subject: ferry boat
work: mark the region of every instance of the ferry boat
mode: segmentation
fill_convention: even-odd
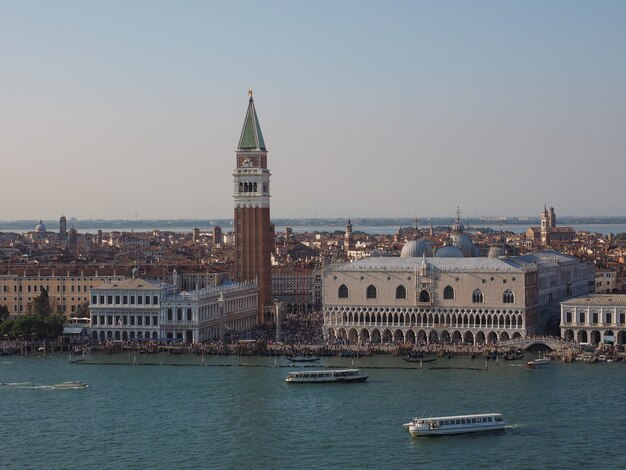
[[[338,382],[342,383],[357,382],[364,382],[368,376],[360,372],[359,369],[337,369],[335,370],[320,370],[302,371],[290,372],[286,378],[286,382],[291,383],[329,383]]]
[[[408,423],[402,425],[408,429],[412,437],[436,436],[500,430],[505,430],[505,423],[501,414],[492,413],[482,414],[438,417],[426,418],[414,418]]]

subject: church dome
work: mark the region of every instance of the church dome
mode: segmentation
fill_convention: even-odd
[[[452,232],[456,232],[461,233],[464,231],[464,227],[463,223],[458,220],[457,222],[453,224],[451,228]]]
[[[436,252],[435,257],[450,258],[460,258],[464,257],[463,253],[458,247],[451,245],[445,245]]]
[[[463,234],[453,234],[452,237],[453,245],[459,248],[463,254],[464,257],[475,257],[479,256],[479,251],[477,247],[473,243],[467,235]]]
[[[46,227],[45,226],[42,222],[42,220],[40,220],[40,223],[36,225],[35,230],[35,232],[40,233],[46,233],[47,231]]]
[[[432,248],[429,242],[424,239],[418,240],[410,240],[406,242],[401,251],[400,256],[412,258],[425,256],[430,257],[432,256]]]
[[[491,258],[496,258],[500,257],[505,256],[505,253],[503,248],[502,247],[494,246],[489,249],[488,253],[488,257]]]

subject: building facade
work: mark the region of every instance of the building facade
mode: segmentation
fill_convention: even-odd
[[[321,310],[322,304],[322,270],[313,268],[296,266],[286,266],[272,268],[272,291],[275,299],[281,302],[286,313],[301,313],[317,311]]]
[[[234,280],[238,282],[253,281],[258,282],[259,290],[259,322],[263,323],[271,318],[272,293],[271,288],[271,262],[272,242],[270,218],[270,172],[267,166],[267,150],[257,116],[251,90],[249,94],[249,103],[243,128],[236,152],[236,167],[233,174],[234,180],[234,217],[235,239]]]
[[[617,272],[609,270],[603,269],[597,269],[595,276],[595,294],[606,294],[616,292],[618,291],[618,283]]]
[[[626,294],[595,294],[568,300],[561,303],[561,335],[564,339],[581,343],[621,345],[626,344]]]
[[[57,309],[67,317],[76,312],[80,306],[89,302],[89,290],[108,282],[121,281],[127,277],[127,270],[122,268],[118,270],[106,268],[102,269],[92,268],[61,267],[51,268],[5,269],[0,275],[0,305],[6,305],[11,316],[16,316],[25,313],[30,302],[36,297],[40,295],[43,289],[47,290],[52,308]]]
[[[128,278],[123,280],[104,284],[90,290],[91,301],[89,309],[91,321],[90,328],[90,337],[96,341],[157,340],[161,338],[161,328],[160,323],[161,303],[167,295],[175,292],[175,286],[137,278]]]
[[[178,292],[165,298],[161,305],[161,337],[165,339],[172,339],[183,340],[188,343],[223,340],[226,333],[230,331],[242,331],[251,329],[258,325],[258,285],[252,281],[242,283],[225,283],[221,286],[211,287],[189,292]]]
[[[221,285],[192,291],[181,291],[174,285],[133,277],[101,285],[90,290],[90,321],[89,336],[96,341],[175,340],[191,343],[213,340],[222,340],[227,332],[248,330],[258,325],[258,286],[254,282],[236,283],[225,283]]]
[[[424,343],[448,342],[483,343],[522,337],[535,333],[537,326],[537,270],[532,267],[518,266],[498,259],[486,258],[368,258],[356,262],[333,266],[325,272],[323,297],[324,335],[326,340],[345,339],[353,341]]]
[[[549,251],[531,255],[502,258],[472,257],[468,258],[422,257],[367,258],[356,262],[330,266],[324,273],[323,290],[324,337],[328,340],[338,338],[353,341],[424,343],[438,342],[475,343],[493,342],[546,333],[554,306],[564,299],[593,292],[593,264],[581,261],[576,258]]]

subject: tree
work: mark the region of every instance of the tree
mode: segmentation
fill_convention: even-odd
[[[40,295],[36,297],[28,304],[27,309],[27,315],[39,315],[45,317],[52,313],[52,309],[50,305],[49,295],[46,289],[42,288]]]
[[[78,306],[76,310],[71,316],[77,318],[84,318],[89,317],[89,305],[90,305],[88,300],[86,300]]]
[[[9,319],[9,311],[7,306],[0,306],[0,323]]]
[[[6,336],[13,337],[13,333],[12,335],[14,324],[14,320],[6,320],[2,322],[0,322],[0,337],[4,337]]]

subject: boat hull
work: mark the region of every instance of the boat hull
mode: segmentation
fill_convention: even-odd
[[[308,378],[288,378],[286,381],[289,383],[348,383],[365,382],[369,376],[363,375],[361,376],[349,377],[345,377],[335,378],[331,377],[315,378],[316,379]]]
[[[505,429],[505,424],[497,424],[499,425],[467,427],[455,429],[437,429],[433,430],[425,429],[418,429],[409,427],[409,431],[412,437],[420,437],[452,435],[474,433],[481,432],[500,431]]]

